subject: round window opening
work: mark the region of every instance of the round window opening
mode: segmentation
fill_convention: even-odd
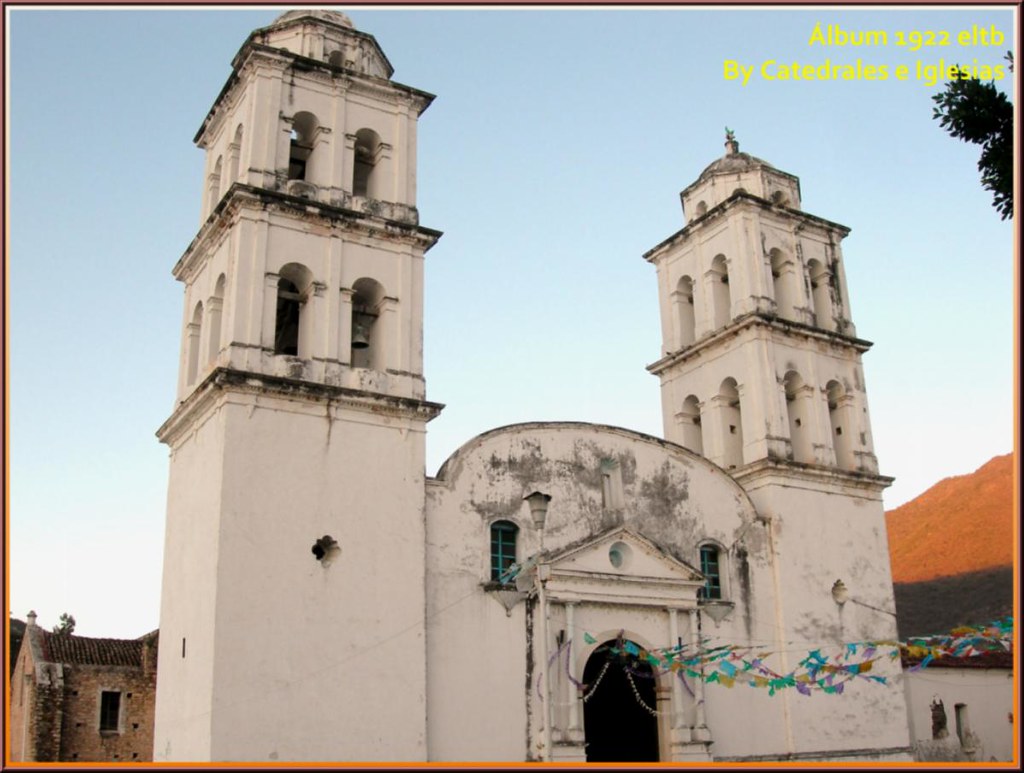
[[[619,569],[625,568],[628,564],[632,553],[630,546],[623,542],[616,542],[610,547],[608,555],[610,562],[614,568]]]

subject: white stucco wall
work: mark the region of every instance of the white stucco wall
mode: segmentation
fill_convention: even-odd
[[[224,467],[217,460],[223,458],[224,442],[222,415],[210,411],[195,421],[194,430],[171,448],[160,614],[161,647],[158,652],[158,674],[154,724],[154,761],[195,761],[210,760],[211,739],[210,734],[216,603],[217,552]]]
[[[188,635],[189,649],[183,662],[175,645],[163,648],[161,691],[158,697],[157,744],[160,759],[355,761],[424,759],[426,752],[425,715],[423,476],[423,423],[405,418],[273,396],[254,390],[218,395],[208,441],[219,446],[192,450],[189,436],[172,459],[172,479],[165,594],[161,628],[173,643]],[[328,565],[315,559],[311,546],[324,534],[337,540],[342,552]],[[184,463],[201,458],[211,485],[201,488],[204,477]],[[208,696],[205,711],[193,708],[196,696]]]
[[[796,475],[787,470],[780,473],[754,473],[741,477],[760,513],[772,518],[773,538],[778,558],[781,615],[785,623],[783,638],[792,644],[792,651],[800,657],[817,647],[837,655],[845,642],[895,641],[897,632],[883,508],[879,489],[828,478],[827,474]],[[905,705],[899,689],[900,661],[884,658],[875,664],[870,674],[888,678],[888,684],[882,685],[860,680],[850,681],[841,697],[814,693],[808,697],[789,691],[784,697],[792,720],[794,753],[839,749],[906,749],[909,736]],[[852,598],[840,607],[830,593],[836,579],[842,579]]]
[[[1014,759],[1015,707],[1013,671],[1005,668],[957,667],[933,667],[903,675],[903,680],[916,759],[923,762],[964,761],[983,763],[992,761],[1009,762]],[[933,738],[931,704],[937,700],[942,702],[947,720],[947,734],[945,738]],[[957,704],[964,704],[968,729],[964,734],[964,742],[958,737],[956,720]]]

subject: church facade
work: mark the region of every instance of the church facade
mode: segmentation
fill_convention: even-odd
[[[233,61],[233,72],[194,139],[206,152],[203,218],[198,233],[174,268],[185,294],[177,404],[157,435],[171,450],[154,741],[155,761],[611,761],[910,760],[908,721],[903,693],[891,685],[854,678],[841,694],[709,681],[705,656],[728,646],[762,656],[767,673],[790,674],[807,652],[897,637],[881,495],[891,480],[877,473],[861,359],[871,344],[855,336],[840,249],[847,228],[801,210],[799,180],[740,150],[735,138],[681,195],[686,226],[644,255],[657,271],[664,355],[648,368],[662,383],[664,439],[594,423],[530,423],[495,429],[466,442],[432,478],[423,472],[426,425],[444,406],[427,400],[422,359],[424,256],[442,234],[420,224],[416,203],[416,126],[433,95],[392,80],[392,67],[375,40],[338,12],[291,10],[249,36]],[[900,660],[874,661],[874,675],[895,677]]]

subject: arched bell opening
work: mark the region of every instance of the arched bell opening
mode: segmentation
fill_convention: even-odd
[[[721,431],[723,440],[721,466],[727,469],[733,469],[743,466],[743,439],[741,402],[736,380],[730,377],[723,381],[719,390],[719,398],[721,422]]]
[[[802,378],[797,372],[791,370],[786,373],[783,384],[785,395],[788,425],[791,443],[792,457],[795,461],[807,463],[814,462],[812,435],[810,398],[814,392],[806,387]]]
[[[290,263],[281,268],[278,281],[274,341],[274,353],[308,358],[311,338],[310,325],[311,321],[305,309],[312,281],[312,275],[306,267],[295,263]]]
[[[829,270],[821,262],[811,259],[807,265],[807,272],[815,318],[816,327],[832,330],[835,328],[835,323],[829,285],[831,279]]]
[[[700,404],[695,395],[689,395],[684,401],[679,417],[682,425],[682,446],[700,455],[704,454],[702,425]]]
[[[694,342],[696,325],[695,320],[694,291],[693,280],[688,276],[683,276],[678,282],[673,298],[676,308],[676,318],[678,342],[680,347],[685,347],[690,345]]]
[[[728,264],[725,256],[720,254],[716,256],[712,262],[709,277],[711,288],[713,319],[713,327],[717,329],[726,326],[731,320],[731,297],[730,293]]]
[[[381,138],[376,132],[370,129],[364,128],[358,131],[355,136],[352,192],[354,196],[378,198],[377,181],[378,174],[376,174],[381,151]]]
[[[317,133],[319,129],[319,122],[316,116],[306,111],[300,111],[293,117],[289,155],[288,180],[308,181]]]
[[[381,307],[385,294],[383,286],[374,279],[364,277],[357,280],[353,285],[354,294],[352,304],[352,332],[350,361],[354,367],[383,370],[385,366],[382,355],[383,341],[382,326],[380,321]]]

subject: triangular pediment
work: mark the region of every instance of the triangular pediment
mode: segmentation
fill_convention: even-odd
[[[650,605],[696,605],[696,592],[704,583],[704,577],[692,566],[675,558],[653,541],[624,527],[619,527],[553,554],[545,562],[550,568],[549,590],[553,596],[571,600]]]
[[[568,570],[595,573],[703,582],[703,577],[696,569],[670,555],[654,542],[624,527],[619,527],[550,557],[549,562],[554,572]]]

